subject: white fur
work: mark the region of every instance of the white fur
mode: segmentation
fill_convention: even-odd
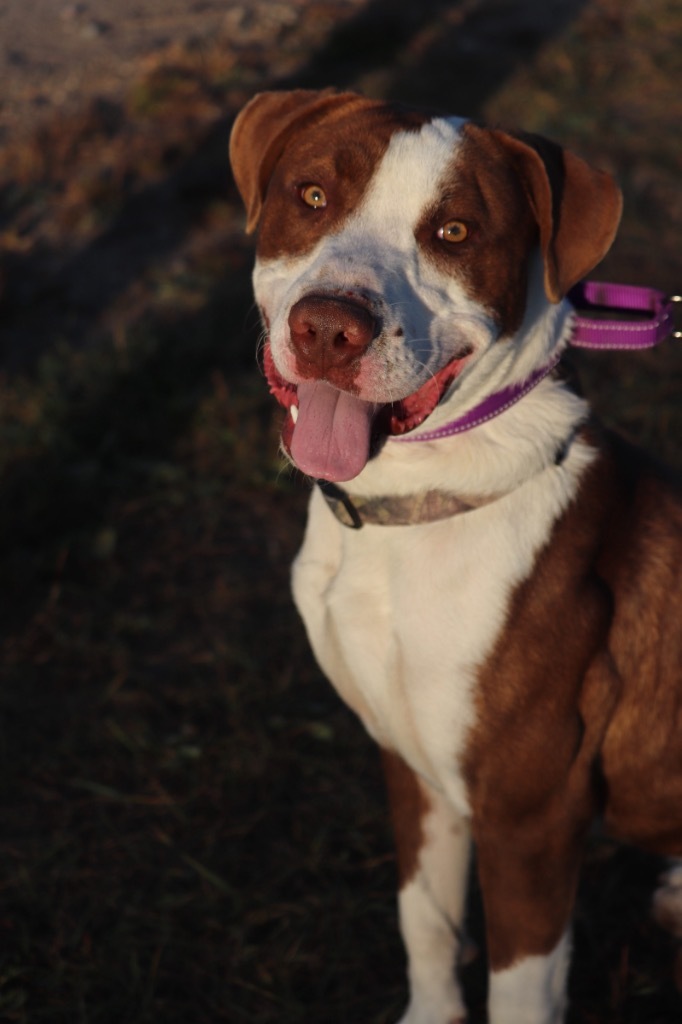
[[[425,841],[420,853],[417,874],[400,892],[399,903],[401,930],[409,960],[410,1004],[399,1024],[442,1024],[464,1019],[466,1015],[462,995],[453,973],[462,947],[462,927],[469,865],[470,837],[466,822],[457,815],[443,795],[425,786],[432,809],[423,822]]]
[[[379,744],[399,752],[411,767],[447,796],[460,814],[468,814],[468,802],[458,760],[473,720],[472,693],[478,667],[485,661],[504,623],[511,589],[527,576],[554,523],[574,495],[578,479],[591,458],[590,450],[578,441],[561,467],[549,466],[502,499],[471,513],[431,524],[396,528],[368,525],[356,533],[339,524],[316,489],[312,495],[305,541],[292,569],[294,596],[321,667]],[[475,472],[483,481],[496,463],[501,472],[511,458],[499,422],[477,429],[476,434],[498,435],[497,445],[490,436],[488,458],[474,466],[467,452],[461,467],[454,444],[444,443],[451,451],[453,481]],[[370,474],[371,462],[361,475]]]
[[[372,496],[384,494],[411,494],[423,490],[440,488],[457,494],[483,497],[512,490],[544,469],[552,467],[557,451],[586,413],[585,402],[561,386],[547,380],[538,385],[517,405],[513,406],[503,415],[474,430],[434,441],[410,442],[388,438],[379,458],[373,460],[347,487],[353,494]],[[459,415],[459,393],[454,393],[437,408],[424,426],[430,428]],[[407,436],[418,438],[419,429]]]
[[[318,489],[312,494],[305,540],[293,568],[293,593],[320,666],[378,743],[400,754],[431,791],[432,806],[417,874],[400,896],[401,922],[409,957],[411,1000],[402,1024],[448,1024],[462,1014],[461,998],[451,971],[458,952],[468,845],[461,822],[471,813],[461,761],[475,717],[474,694],[477,676],[503,629],[512,591],[529,575],[559,516],[568,507],[594,454],[581,440],[571,440],[586,411],[584,402],[548,378],[519,404],[469,433],[432,442],[407,443],[390,439],[347,488],[361,495],[401,494],[441,488],[463,496],[505,495],[489,505],[444,521],[404,527],[365,526],[359,531],[348,530],[335,519]],[[365,355],[359,381],[361,398],[385,402],[413,392],[468,343],[474,348],[473,358],[423,428],[429,429],[460,414],[498,387],[524,379],[564,345],[570,324],[570,307],[545,300],[539,261],[532,263],[526,315],[517,336],[497,345],[493,318],[466,293],[464,281],[445,274],[420,252],[413,233],[425,209],[434,202],[458,146],[459,121],[437,120],[418,131],[394,136],[362,203],[336,234],[324,238],[307,256],[258,263],[254,277],[257,297],[269,320],[272,351],[277,367],[287,379],[298,382],[287,320],[292,305],[311,290],[367,292],[385,328]],[[532,957],[492,977],[491,1024],[557,1024],[562,1013],[568,939],[547,957]],[[559,466],[554,463],[557,449],[568,442],[568,453]]]
[[[458,130],[462,122],[440,119],[425,125],[420,132],[401,132],[394,135],[362,202],[343,224],[342,230],[323,239],[306,255],[293,260],[286,257],[258,262],[254,273],[254,292],[270,323],[270,344],[275,365],[287,380],[299,382],[288,326],[288,311],[304,295],[314,290],[366,293],[384,328],[364,358],[359,380],[360,396],[370,401],[391,402],[414,392],[468,343],[479,353],[488,349],[496,338],[496,329],[490,314],[468,296],[462,282],[440,272],[415,244],[414,231],[425,210],[436,200],[459,144]],[[394,334],[398,327],[404,332],[399,342]]]
[[[427,844],[423,847],[418,876],[400,893],[400,915],[409,961],[411,1002],[401,1024],[449,1024],[460,1017],[460,994],[452,973],[462,921],[461,885],[466,863],[465,841],[446,832],[469,813],[469,805],[459,759],[475,717],[473,699],[477,668],[486,660],[503,625],[511,591],[529,572],[557,517],[569,503],[594,453],[581,442],[575,442],[561,468],[549,464],[504,498],[478,510],[445,521],[409,527],[366,526],[356,532],[339,525],[317,489],[312,494],[305,540],[293,569],[294,596],[316,656],[325,673],[379,743],[396,751],[439,796],[427,821]],[[531,436],[530,421],[536,415],[550,424],[549,406],[563,411],[567,422],[582,412],[558,385],[548,383],[545,394],[468,435],[429,445],[424,459],[446,473],[441,461],[452,460],[452,481],[466,480],[484,487],[508,473],[525,472],[533,461],[547,464],[555,431],[546,431],[546,452],[522,443],[515,457],[514,440]],[[525,966],[500,973],[490,1024],[557,1024],[563,1018],[559,954],[529,959]],[[389,467],[384,454],[372,463],[383,485],[395,493],[402,477],[402,466]],[[534,986],[534,994],[508,1002],[506,994]],[[369,466],[363,473],[367,488],[372,483]]]
[[[546,956],[530,956],[504,970],[491,973],[488,1005],[489,1013],[489,1024],[561,1024],[566,1010],[566,981],[570,959],[571,944],[570,935],[566,932],[554,950]]]
[[[654,893],[653,902],[654,915],[660,924],[678,940],[682,940],[682,860],[673,860],[660,880],[660,885]]]

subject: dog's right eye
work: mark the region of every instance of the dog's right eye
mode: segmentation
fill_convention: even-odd
[[[314,209],[324,209],[327,205],[327,199],[325,191],[319,185],[313,184],[305,184],[300,187],[299,192],[300,197],[306,205]]]

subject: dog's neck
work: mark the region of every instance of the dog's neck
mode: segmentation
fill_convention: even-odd
[[[461,417],[493,395],[528,380],[535,372],[550,365],[553,359],[567,346],[574,310],[567,299],[557,304],[549,302],[545,294],[543,279],[543,263],[539,252],[535,252],[530,259],[528,292],[523,320],[515,335],[492,340],[488,347],[453,383],[449,391],[425,424],[414,432],[414,436],[436,429],[454,418]]]
[[[433,414],[411,436],[416,442],[408,444],[388,438],[357,478],[343,486],[351,493],[368,499],[384,495],[404,495],[436,490],[459,495],[475,495],[481,498],[511,491],[538,472],[556,464],[557,455],[575,435],[579,424],[587,420],[587,405],[555,374],[548,376],[517,403],[492,420],[456,436],[418,443],[418,437],[462,415],[501,388],[523,381],[565,347],[571,328],[572,308],[567,302],[551,305],[536,293],[530,296],[524,321],[516,336],[497,340],[453,386]]]

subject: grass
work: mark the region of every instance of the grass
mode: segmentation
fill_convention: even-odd
[[[309,1022],[385,1024],[399,1017],[404,1000],[403,962],[394,913],[395,870],[376,751],[319,675],[289,597],[288,570],[303,528],[306,486],[283,471],[276,454],[279,416],[254,365],[257,329],[248,287],[252,251],[241,236],[242,216],[227,177],[225,146],[230,117],[251,89],[278,80],[278,50],[249,43],[239,54],[174,50],[148,71],[125,103],[96,107],[5,152],[0,166],[5,280],[0,418],[0,580],[2,584],[0,685],[0,1019],[25,1024]],[[620,124],[612,159],[623,160],[635,207],[603,275],[665,286],[681,269],[677,208],[661,211],[680,136],[653,130],[670,117],[670,97],[657,77],[650,108],[642,95],[635,111],[627,61],[619,58],[605,79],[598,69],[609,40],[664,67],[660,34],[642,21],[644,5],[669,29],[674,9],[664,0],[646,4],[596,3],[487,99],[489,112],[610,154],[604,123]],[[671,953],[645,912],[658,863],[595,839],[589,853],[577,918],[573,1024],[674,1024],[681,1006],[671,983]],[[679,466],[679,348],[670,345],[644,355],[581,356],[580,367],[589,392],[606,419]],[[330,9],[313,5],[286,37],[280,81],[313,50],[326,75],[391,76],[382,55],[354,50],[352,31],[331,38]],[[484,1019],[483,955],[464,971],[475,1024]],[[436,33],[425,10],[414,30],[420,46],[403,53],[401,67],[410,67]],[[597,122],[579,86],[590,65],[604,108]],[[637,137],[647,109],[653,124],[638,160]],[[480,912],[474,891],[471,926],[480,945]],[[660,234],[666,259],[658,264],[650,249]],[[611,39],[604,27],[617,13],[621,30]]]

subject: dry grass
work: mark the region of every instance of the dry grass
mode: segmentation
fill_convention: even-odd
[[[310,3],[299,24],[273,32],[279,51],[257,36],[238,50],[199,54],[177,48],[157,61],[124,104],[98,106],[5,154],[2,162],[3,328],[4,375],[0,380],[0,571],[4,596],[0,744],[3,825],[0,842],[0,1019],[28,1024],[295,1022],[383,1024],[398,1017],[404,999],[403,962],[394,917],[394,868],[375,751],[315,669],[288,594],[288,568],[302,529],[306,488],[281,470],[276,453],[278,418],[253,361],[257,330],[249,291],[250,249],[241,236],[242,216],[227,177],[225,144],[231,115],[251,90],[295,73],[300,81],[361,81],[377,91],[406,90],[431,59],[434,83],[449,73],[445,58],[468,24],[485,28],[485,5],[462,6],[456,26],[444,5],[396,6],[381,49],[355,45],[357,30],[329,36],[345,7]],[[664,208],[671,168],[679,166],[679,134],[648,131],[639,161],[637,135],[648,118],[668,127],[671,107],[660,25],[674,45],[674,9],[666,0],[594,3],[557,39],[542,47],[520,40],[526,66],[475,92],[474,108],[561,136],[623,162],[635,205],[608,274],[662,286],[681,272],[679,207]],[[577,918],[574,1024],[674,1024],[681,1005],[670,983],[670,953],[645,911],[657,863],[594,840]],[[647,355],[582,357],[588,389],[609,420],[680,465],[679,350],[670,345]],[[601,70],[615,29],[621,50],[656,73],[657,88],[634,109],[631,70],[624,58]],[[475,1022],[483,1020],[483,955],[465,971]],[[648,251],[660,234],[667,258],[659,273]],[[389,8],[380,6],[363,39],[373,39]],[[480,914],[473,893],[472,926],[480,941]],[[620,125],[615,143],[603,130],[606,124]]]

